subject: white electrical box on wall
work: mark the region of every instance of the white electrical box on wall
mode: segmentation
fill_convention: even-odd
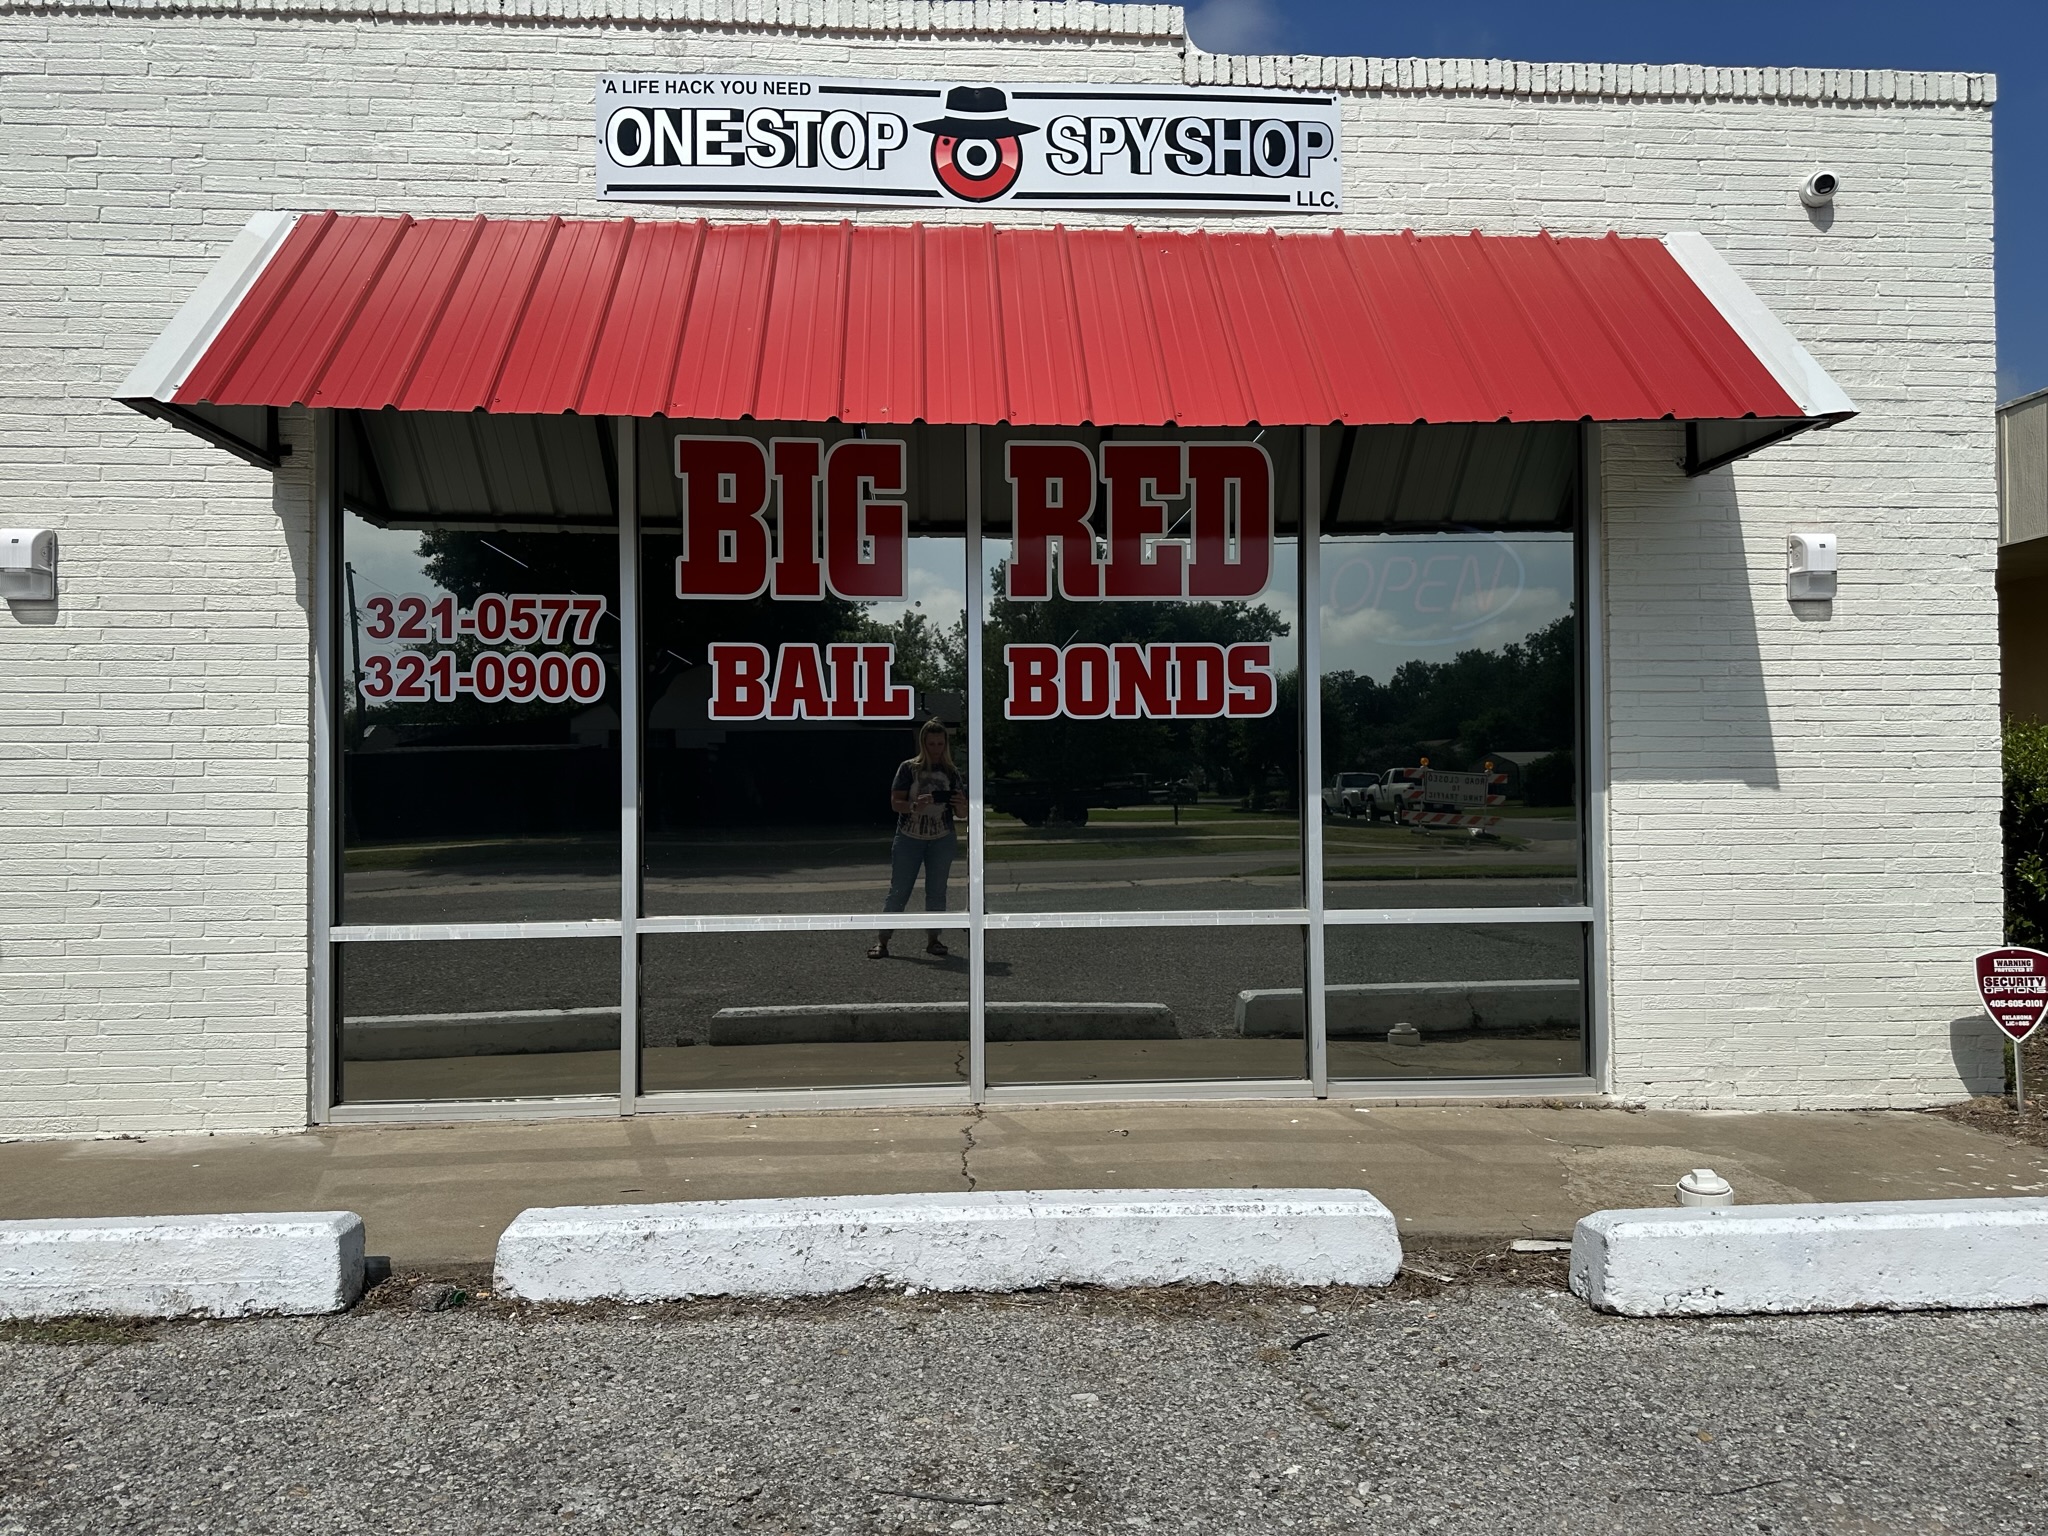
[[[1836,595],[1838,564],[1836,534],[1815,532],[1795,532],[1787,535],[1787,596],[1790,601],[1831,601]]]
[[[57,536],[53,529],[0,529],[0,597],[11,601],[54,601],[57,596]]]

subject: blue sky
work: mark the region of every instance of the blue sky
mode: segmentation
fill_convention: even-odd
[[[2000,398],[2048,387],[2048,285],[2043,253],[2048,247],[2048,0],[1844,3],[1840,0],[1575,0],[1436,0],[1388,5],[1367,0],[1200,0],[1189,7],[1191,35],[1210,51],[1509,58],[1514,59],[1886,68],[1996,72],[2000,81],[1995,115]]]

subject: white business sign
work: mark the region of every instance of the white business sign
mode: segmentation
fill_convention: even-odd
[[[812,78],[609,74],[598,79],[595,106],[599,197],[636,202],[930,206],[1011,204],[1022,208],[1248,212],[1337,211],[1341,206],[1339,111],[1333,97],[1275,92],[1014,82],[1008,86]]]

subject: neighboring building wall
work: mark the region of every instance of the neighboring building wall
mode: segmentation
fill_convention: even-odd
[[[1999,410],[2001,534],[1997,581],[1999,599],[2002,679],[2001,703],[2004,714],[2013,719],[2048,721],[2048,391],[2010,402]]]
[[[2000,550],[1997,586],[2001,656],[2001,710],[2008,719],[2048,722],[2048,539]]]
[[[13,318],[0,373],[5,518],[63,530],[66,612],[56,628],[0,627],[0,1133],[298,1125],[305,1117],[308,503],[303,452],[277,481],[105,399],[251,211],[275,207],[450,213],[683,216],[595,201],[589,132],[593,75],[623,68],[947,77],[956,74],[1340,87],[1346,91],[1348,228],[1707,234],[1865,409],[1861,419],[1693,482],[1678,474],[1676,428],[1613,429],[1607,447],[1614,1091],[1664,1103],[1913,1104],[1954,1097],[1989,1069],[1961,958],[1998,934],[1993,556],[1990,82],[1966,76],[1316,59],[1228,59],[1188,53],[1174,8],[1085,5],[611,4],[616,19],[563,20],[524,0],[376,20],[263,3],[48,7],[0,0],[0,50],[29,64],[1,98],[0,300]],[[1783,604],[1781,534],[1797,524],[1841,533],[1845,575],[1833,616],[1809,623]],[[1822,162],[1844,180],[1833,228],[1806,215],[1795,189]]]
[[[2000,494],[2000,543],[2007,546],[2048,539],[2048,392],[2040,392],[2005,404],[1998,411]]]

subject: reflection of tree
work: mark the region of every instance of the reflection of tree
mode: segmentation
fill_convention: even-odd
[[[1211,790],[1260,796],[1269,771],[1291,785],[1295,770],[1299,692],[1295,673],[1280,676],[1276,712],[1256,720],[1078,720],[1008,721],[1001,712],[1008,685],[1002,654],[1008,644],[1248,642],[1279,640],[1288,628],[1272,607],[1240,601],[1210,602],[1012,602],[1005,599],[998,571],[991,620],[984,634],[985,737],[991,778],[1013,775],[1046,783],[1056,791],[1085,792],[1094,786],[1144,775],[1156,785],[1190,777]]]
[[[893,675],[923,690],[940,690],[963,694],[966,675],[965,617],[956,618],[952,626],[942,630],[925,613],[913,608],[904,612],[895,623],[883,623],[864,616],[858,616],[851,632],[839,637],[871,643],[889,643],[895,647]]]
[[[1425,751],[1438,766],[1476,768],[1490,751],[1569,751],[1575,738],[1577,658],[1576,617],[1567,613],[1542,629],[1496,651],[1469,650],[1441,663],[1415,659],[1403,663],[1385,683],[1347,671],[1328,673],[1323,681],[1325,761],[1333,769],[1376,769],[1410,765]]]

